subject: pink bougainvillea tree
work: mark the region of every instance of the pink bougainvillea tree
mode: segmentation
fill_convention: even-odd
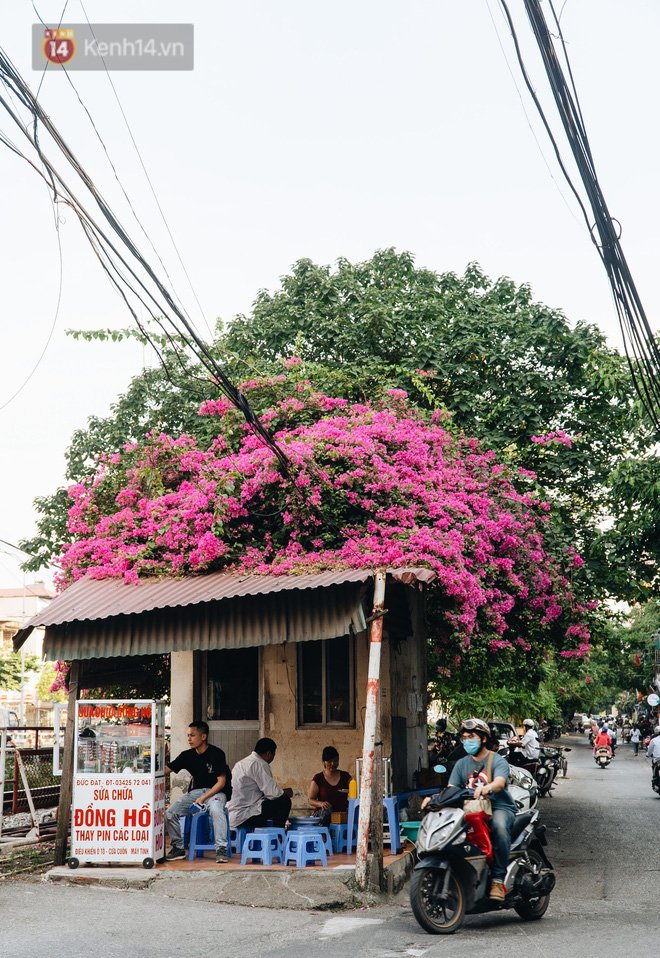
[[[153,434],[101,462],[93,481],[70,488],[69,543],[59,560],[61,588],[82,576],[123,578],[128,587],[139,587],[140,577],[200,574],[218,570],[263,574],[296,574],[327,569],[419,565],[431,567],[438,575],[430,590],[431,644],[435,671],[446,680],[476,646],[488,657],[516,656],[519,662],[539,662],[550,648],[571,660],[589,653],[588,613],[573,583],[582,561],[573,551],[549,548],[549,507],[532,492],[521,492],[491,452],[483,452],[476,440],[454,435],[444,413],[425,414],[410,405],[404,391],[391,390],[372,402],[356,404],[317,393],[302,376],[294,359],[283,374],[241,384],[289,459],[289,476],[284,476],[272,451],[256,438],[225,399],[204,402],[199,413],[217,421],[217,438],[205,449],[191,437]],[[519,481],[532,482],[527,472]]]

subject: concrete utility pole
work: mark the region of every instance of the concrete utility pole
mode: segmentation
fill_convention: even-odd
[[[386,569],[379,569],[374,576],[374,595],[370,639],[370,648],[365,721],[362,760],[362,769],[356,853],[356,881],[363,891],[367,885],[367,858],[369,838],[369,828],[374,782],[374,763],[376,730],[378,722],[378,709],[383,620],[386,577]],[[380,867],[382,871],[382,779],[379,773],[376,784],[380,792],[373,797],[373,801],[378,803],[381,810],[381,821],[380,843],[376,837],[374,844],[380,847]],[[379,850],[374,848],[375,854]]]

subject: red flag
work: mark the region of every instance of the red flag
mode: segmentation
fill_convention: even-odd
[[[636,667],[640,665],[641,663],[639,657],[637,653],[635,653],[635,665]]]

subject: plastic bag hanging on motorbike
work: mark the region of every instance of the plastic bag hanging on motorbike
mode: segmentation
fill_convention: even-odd
[[[489,864],[493,863],[493,852],[490,828],[488,822],[488,815],[482,811],[471,813],[465,812],[465,818],[468,829],[468,836],[469,840],[472,844],[486,855]]]
[[[492,775],[493,753],[490,751],[487,762],[486,767],[477,771],[471,772],[466,783],[467,788],[474,789],[487,785],[492,781]],[[488,817],[492,817],[492,806],[489,798],[481,798],[477,799],[471,799],[464,802],[463,809],[466,815],[482,814]]]

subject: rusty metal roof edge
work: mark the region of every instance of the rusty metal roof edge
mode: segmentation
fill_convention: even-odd
[[[142,579],[138,587],[126,584],[123,579],[116,578],[99,580],[82,577],[49,603],[48,607],[30,619],[14,637],[14,647],[18,649],[33,629],[38,626],[60,625],[72,621],[93,621],[123,614],[138,614],[159,608],[178,607],[249,595],[264,595],[281,591],[323,588],[348,582],[363,582],[374,574],[375,568],[347,569],[300,575],[251,575],[220,572],[177,579],[170,578]],[[388,575],[405,584],[428,583],[436,577],[436,573],[426,567],[387,568]],[[131,593],[137,601],[130,603],[125,601]],[[132,590],[118,596],[122,587]]]

